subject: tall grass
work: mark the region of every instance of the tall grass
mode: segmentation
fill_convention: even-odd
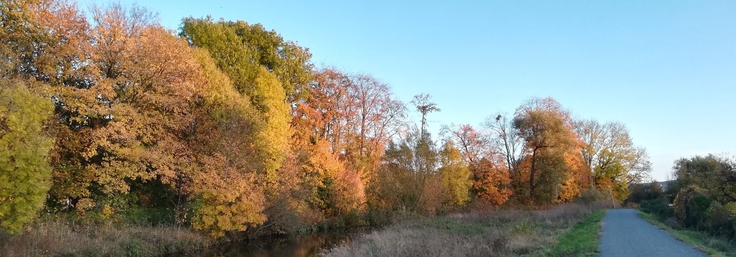
[[[442,217],[426,218],[405,221],[365,235],[357,239],[353,243],[325,251],[323,255],[332,257],[343,256],[547,256],[552,254],[551,250],[557,243],[558,236],[569,230],[576,224],[593,211],[608,207],[605,202],[590,205],[570,204],[558,205],[547,210],[526,211],[512,210],[489,212],[474,212],[462,214],[453,214]]]
[[[169,226],[123,226],[111,224],[93,225],[79,225],[66,220],[50,220],[40,222],[29,227],[22,234],[12,235],[0,232],[0,256],[8,257],[21,256],[157,256],[167,253],[177,252],[202,247],[210,243],[210,239],[205,236],[192,232],[185,228],[179,229]]]

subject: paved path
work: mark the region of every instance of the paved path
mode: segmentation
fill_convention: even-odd
[[[600,240],[600,257],[617,257],[621,256],[644,257],[656,257],[660,256],[665,257],[673,257],[680,256],[695,257],[706,256],[705,254],[696,250],[690,246],[672,237],[665,231],[660,229],[640,218],[635,210],[631,209],[613,209],[606,212],[603,220],[603,234]]]

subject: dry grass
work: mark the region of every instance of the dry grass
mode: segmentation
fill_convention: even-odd
[[[30,227],[22,233],[17,235],[11,235],[0,232],[0,256],[8,257],[19,256],[155,256],[197,248],[201,248],[210,243],[210,238],[189,231],[185,228],[181,229],[163,226],[151,226],[147,227],[133,226],[117,226],[110,224],[93,226],[72,224],[66,221],[44,221]]]
[[[557,205],[547,210],[527,211],[512,210],[489,212],[474,212],[462,214],[453,214],[443,217],[428,218],[406,221],[365,235],[355,240],[352,244],[339,247],[326,251],[324,256],[546,256],[551,255],[551,250],[557,242],[558,236],[569,230],[587,215],[598,209],[610,207],[601,203],[590,205],[569,204]]]

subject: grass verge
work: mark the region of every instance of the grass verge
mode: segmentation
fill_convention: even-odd
[[[681,241],[682,241],[711,256],[736,256],[736,242],[732,242],[726,239],[717,237],[706,233],[687,229],[677,229],[667,225],[662,222],[654,215],[639,211],[639,216],[656,226],[666,231],[674,237]]]
[[[559,238],[558,243],[552,250],[552,256],[597,256],[599,251],[599,242],[598,237],[600,229],[600,224],[606,210],[597,210],[589,215],[572,229],[564,234]]]
[[[569,231],[594,211],[608,206],[600,205],[561,204],[544,211],[528,211],[512,210],[488,212],[475,212],[449,215],[441,217],[423,218],[407,220],[367,234],[355,239],[351,244],[343,245],[322,253],[328,257],[345,256],[551,256],[551,251],[558,243],[558,236]],[[595,223],[592,240],[596,240],[593,251],[597,251],[597,223]],[[580,229],[587,230],[587,225]],[[578,242],[569,242],[568,244],[575,244]],[[590,249],[588,245],[582,249]],[[602,212],[597,214],[602,217]]]

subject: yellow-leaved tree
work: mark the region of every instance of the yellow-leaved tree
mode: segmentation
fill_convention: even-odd
[[[462,206],[470,200],[470,190],[473,186],[472,175],[466,163],[464,163],[460,152],[455,146],[453,142],[449,141],[445,143],[444,148],[440,153],[441,166],[439,170],[443,183],[443,191],[447,198],[447,204],[451,206]]]
[[[192,224],[194,228],[209,231],[216,236],[221,236],[227,231],[243,231],[253,226],[263,223],[266,219],[263,213],[265,199],[261,186],[257,182],[257,175],[261,167],[255,145],[259,138],[259,133],[267,126],[259,117],[259,112],[252,105],[249,96],[237,92],[228,76],[221,72],[205,49],[196,49],[195,56],[202,69],[206,81],[199,88],[199,99],[194,106],[195,121],[188,142],[189,146],[195,153],[195,159],[198,164],[189,177],[186,189],[193,204],[192,209],[193,213]]]
[[[46,135],[43,131],[44,124],[52,114],[53,106],[48,100],[34,94],[25,86],[16,81],[0,79],[0,228],[4,228],[12,233],[19,232],[25,224],[33,221],[46,198],[46,194],[51,184],[51,168],[48,163],[47,156],[53,145],[53,139]]]

